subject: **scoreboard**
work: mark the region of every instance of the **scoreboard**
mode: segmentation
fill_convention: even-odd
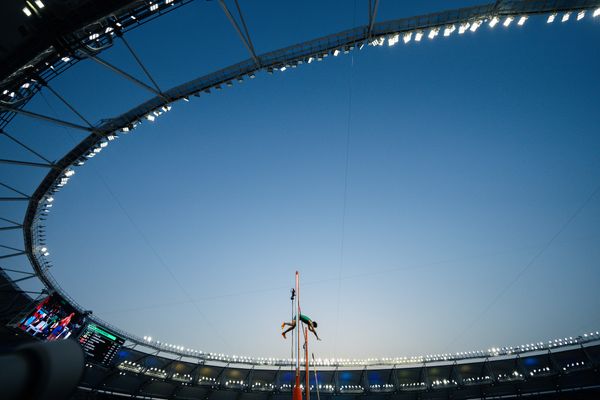
[[[105,366],[109,366],[112,360],[125,341],[124,339],[95,324],[89,323],[79,336],[79,342],[83,349],[87,359],[91,361]]]

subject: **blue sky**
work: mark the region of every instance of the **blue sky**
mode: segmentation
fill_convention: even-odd
[[[323,341],[314,346],[317,357],[401,356],[481,349],[575,335],[599,327],[600,194],[592,195],[600,185],[598,118],[600,51],[600,18],[547,25],[542,17],[530,19],[524,27],[483,27],[474,34],[366,49],[273,75],[259,73],[255,79],[173,107],[172,111],[124,136],[81,169],[57,198],[49,223],[48,242],[54,265],[53,274],[69,294],[102,318],[131,332],[206,351],[262,356],[288,356],[291,347],[279,335],[280,322],[290,318],[289,292],[296,268],[302,272],[302,310],[317,321]],[[163,89],[247,58],[247,53],[216,2],[197,1],[126,36]],[[341,8],[338,2],[308,2],[302,7],[285,3],[242,1],[241,5],[259,53],[366,23],[366,1]],[[119,114],[147,98],[147,94],[92,62],[82,62],[51,84],[93,121]],[[479,2],[420,2],[416,6],[382,0],[378,17],[381,21]],[[81,139],[80,133],[44,125],[44,150],[57,153]],[[68,111],[48,95],[33,100],[31,109],[68,119]],[[142,77],[123,45],[118,43],[103,56]],[[24,135],[41,125],[18,117],[11,128]]]

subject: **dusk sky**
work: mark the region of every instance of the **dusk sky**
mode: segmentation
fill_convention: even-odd
[[[289,294],[296,270],[300,270],[302,311],[318,322],[322,341],[312,346],[316,357],[372,357],[405,356],[484,349],[578,335],[600,327],[600,120],[600,17],[546,24],[546,16],[531,17],[523,26],[482,26],[477,32],[380,47],[372,47],[269,75],[262,70],[255,78],[173,106],[172,110],[152,123],[144,121],[131,135],[124,135],[80,169],[58,196],[48,222],[48,245],[54,266],[51,272],[66,292],[96,315],[126,331],[199,350],[241,355],[289,357],[291,344],[280,336],[280,323],[291,318]],[[132,31],[126,37],[164,90],[249,57],[217,1],[197,1]],[[258,54],[367,23],[367,1],[246,2],[239,1]],[[82,61],[50,84],[93,122],[119,115],[151,95],[91,61]],[[36,141],[45,153],[57,158],[84,137],[82,133],[18,117],[6,129]],[[381,0],[378,22],[480,3],[475,1],[434,1],[406,2]],[[35,98],[26,108],[62,119],[77,120],[49,92]],[[102,56],[142,79],[143,74],[120,41]],[[39,181],[42,171],[34,171],[23,180]]]

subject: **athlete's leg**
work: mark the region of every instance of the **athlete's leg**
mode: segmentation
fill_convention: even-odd
[[[283,332],[282,331],[282,335],[285,339],[286,338],[286,334],[294,329],[296,325],[295,322],[290,323],[292,324],[285,323],[290,327],[288,329]]]

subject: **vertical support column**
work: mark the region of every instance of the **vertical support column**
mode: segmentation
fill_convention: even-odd
[[[297,343],[296,360],[296,364],[295,385],[292,392],[292,400],[302,400],[302,392],[300,386],[300,334],[300,322],[299,318],[300,312],[300,304],[299,275],[298,271],[296,271],[295,281],[296,291],[296,322],[296,333]]]

